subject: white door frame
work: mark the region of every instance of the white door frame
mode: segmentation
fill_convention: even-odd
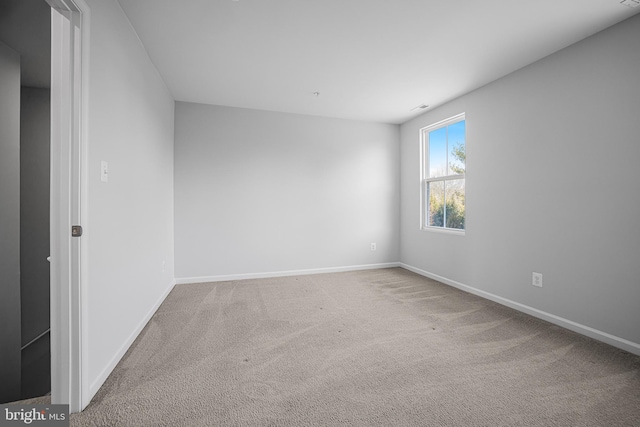
[[[53,404],[70,404],[70,412],[82,411],[90,401],[87,371],[86,309],[87,245],[87,187],[86,183],[88,66],[89,7],[84,0],[46,0],[52,8],[51,24],[51,196],[50,219],[51,254],[51,398]],[[82,225],[86,233],[81,237],[71,237],[71,225]]]

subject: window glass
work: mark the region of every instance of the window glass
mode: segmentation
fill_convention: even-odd
[[[445,190],[444,181],[435,181],[427,184],[428,192],[428,222],[429,226],[440,227],[444,227],[444,216],[445,194]]]
[[[447,130],[446,127],[430,132],[429,135],[429,177],[438,177],[447,175]]]
[[[465,121],[461,121],[447,127],[448,132],[448,164],[449,168],[448,175],[459,174],[465,174],[466,152],[465,129],[466,125]]]
[[[456,180],[449,180],[445,182],[446,227],[454,229],[464,229],[465,211],[465,179],[458,179]]]

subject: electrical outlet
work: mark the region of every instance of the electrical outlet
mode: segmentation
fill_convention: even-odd
[[[538,287],[542,288],[543,284],[543,275],[540,273],[533,272],[532,275],[532,285]]]
[[[377,246],[376,243],[371,243],[371,251],[375,251],[377,250]]]

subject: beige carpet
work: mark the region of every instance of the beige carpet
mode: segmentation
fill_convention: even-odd
[[[71,417],[71,426],[528,426],[640,426],[640,358],[399,268],[331,274],[176,286],[85,411]]]

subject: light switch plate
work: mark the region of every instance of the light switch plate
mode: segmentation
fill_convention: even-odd
[[[101,181],[104,182],[108,182],[108,163],[105,161],[101,161]]]

